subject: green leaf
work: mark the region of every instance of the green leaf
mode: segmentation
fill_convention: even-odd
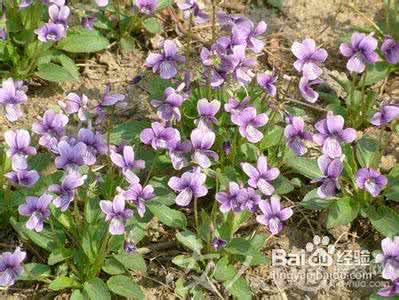
[[[197,238],[195,234],[190,231],[187,230],[182,232],[178,232],[176,235],[176,239],[182,244],[186,247],[192,250],[196,253],[200,253],[203,247],[202,242],[199,238]]]
[[[388,176],[388,184],[383,193],[386,198],[393,201],[399,202],[399,179],[394,177]]]
[[[336,226],[340,224],[348,224],[352,222],[357,216],[359,212],[360,207],[359,206],[359,202],[355,199],[348,197],[344,197],[346,198],[337,199],[330,207],[327,220],[327,228],[331,228]]]
[[[86,294],[86,293],[79,291],[81,290],[76,289],[74,290],[73,291],[71,295],[70,300],[87,300],[88,298]]]
[[[173,1],[171,0],[160,0],[157,7],[157,10],[161,10],[164,9],[173,5]]]
[[[114,293],[121,296],[128,298],[140,299],[144,299],[144,295],[141,289],[137,283],[132,279],[126,276],[118,275],[116,276],[112,276],[107,282],[107,284],[110,290]]]
[[[183,278],[179,278],[175,283],[175,293],[180,297],[184,299],[188,296],[187,295],[189,287],[185,287],[184,284],[185,282]]]
[[[225,288],[235,297],[238,299],[243,300],[248,300],[252,299],[252,294],[244,278],[240,277],[238,278],[233,278],[233,280],[232,281],[228,281],[224,283]]]
[[[139,120],[132,120],[134,121],[129,121],[121,124],[114,127],[111,133],[110,140],[111,144],[119,144],[123,141],[121,140],[126,140],[129,144],[133,144],[141,142],[140,141],[139,137],[142,131],[146,128],[150,126],[150,122],[142,120],[138,121]]]
[[[154,193],[157,195],[150,201],[155,201],[164,205],[169,206],[170,206],[175,203],[176,195],[175,193],[171,191],[167,184],[169,177],[165,176],[160,177],[156,176],[155,176],[150,179],[149,184],[153,186],[154,190]]]
[[[151,33],[155,34],[161,32],[162,28],[160,22],[157,18],[153,17],[149,17],[151,18],[148,18],[143,21],[143,25],[146,30]]]
[[[277,194],[282,195],[287,194],[293,191],[294,189],[294,187],[289,180],[285,176],[281,175],[271,184],[275,187],[275,189]]]
[[[99,278],[94,278],[84,283],[84,289],[88,295],[89,298],[94,300],[111,300],[111,295],[106,284]]]
[[[177,228],[185,229],[187,226],[187,221],[185,216],[182,212],[170,208],[165,205],[155,202],[150,201],[146,204],[148,208],[154,216],[162,223],[170,227]]]
[[[275,126],[275,127],[266,133],[260,143],[260,149],[263,151],[271,147],[278,145],[282,140],[283,135],[284,131],[282,127],[278,126]]]
[[[373,138],[367,135],[365,135],[359,140],[358,141],[356,147],[356,156],[358,161],[362,168],[363,167],[372,167],[376,168],[378,164],[377,157],[378,159],[378,142]]]
[[[371,222],[375,229],[384,235],[392,238],[399,234],[399,214],[393,209],[386,206],[380,206],[376,208],[371,206],[366,212]]]
[[[316,210],[328,208],[330,206],[334,203],[334,200],[330,199],[322,199],[317,193],[317,189],[315,189],[307,193],[300,204],[302,206],[309,209],[316,209]]]
[[[385,79],[385,78],[388,74],[390,65],[388,63],[381,61],[382,62],[377,62],[373,64],[368,64],[367,76],[366,79],[365,84],[368,85],[372,85],[380,81]]]
[[[246,161],[253,162],[257,160],[258,156],[259,150],[254,144],[249,143],[245,143],[240,146],[240,150],[243,155],[244,160]]]
[[[297,157],[291,150],[286,154],[285,159],[287,166],[291,168],[298,173],[303,175],[308,178],[313,179],[317,178],[322,176],[321,172],[318,167],[317,162],[316,160],[312,160],[301,157]]]
[[[103,271],[111,275],[117,275],[125,273],[126,270],[125,269],[123,265],[119,261],[114,258],[110,258],[106,259],[102,268]]]
[[[79,288],[80,286],[79,282],[72,278],[64,276],[61,276],[52,281],[49,285],[49,288],[56,291],[66,289],[75,288]]]
[[[242,255],[247,256],[255,255],[258,251],[254,249],[250,241],[243,238],[233,238],[224,249],[228,252],[232,254]]]
[[[76,31],[68,33],[68,35],[58,43],[58,49],[73,53],[88,53],[97,52],[106,48],[109,46],[109,41],[98,32],[94,30],[93,31],[81,30],[80,31]]]
[[[48,264],[50,265],[54,265],[67,259],[71,257],[72,257],[73,252],[72,249],[60,248],[56,248],[58,249],[54,249],[50,254],[48,258]]]
[[[186,255],[177,255],[172,259],[172,263],[173,263],[178,266],[187,270],[192,270],[199,271],[200,269],[199,265],[198,265],[197,261],[194,257]]]
[[[18,280],[25,280],[34,281],[49,277],[51,275],[51,271],[48,265],[44,264],[32,263],[28,263],[24,265],[24,271],[20,277],[19,276]]]
[[[233,279],[233,278],[236,274],[236,271],[234,267],[235,266],[229,265],[228,258],[229,257],[225,256],[217,262],[214,271],[212,275],[217,281],[225,281]]]
[[[118,254],[114,255],[115,259],[121,263],[124,267],[128,269],[142,272],[146,272],[146,265],[144,260],[142,256],[137,254],[133,254],[121,253],[122,254]]]
[[[56,82],[69,81],[76,80],[76,79],[73,74],[72,74],[64,67],[60,65],[53,63],[49,63],[45,64],[42,64],[38,66],[38,70],[36,73],[37,76],[45,80]]]

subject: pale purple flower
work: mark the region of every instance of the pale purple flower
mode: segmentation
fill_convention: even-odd
[[[399,279],[397,279],[392,282],[391,281],[391,285],[381,289],[377,292],[378,295],[382,297],[392,297],[399,295]],[[389,298],[391,299],[393,298]]]
[[[24,271],[22,264],[23,261],[26,257],[26,252],[22,251],[18,246],[13,253],[9,252],[5,252],[0,255],[0,286],[4,287],[8,287],[14,285],[16,280]]]
[[[81,128],[78,133],[78,140],[79,142],[83,142],[87,147],[87,154],[85,158],[86,164],[91,165],[95,163],[96,161],[96,156],[99,154],[103,154],[107,153],[107,147],[106,142],[103,136],[98,132],[93,132],[92,130],[84,128]]]
[[[237,99],[233,97],[229,98],[228,102],[224,105],[224,107],[225,111],[231,113],[231,114],[238,113],[239,113],[248,107],[250,101],[250,97],[248,96],[241,101],[238,101]]]
[[[5,29],[1,28],[0,29],[0,40],[4,40],[3,41],[7,40],[7,33]]]
[[[237,45],[232,48],[233,53],[229,56],[232,58],[234,66],[233,77],[234,79],[239,81],[241,84],[246,85],[251,81],[254,76],[252,69],[256,66],[256,61],[251,58],[247,58],[245,53],[246,47],[242,45]]]
[[[278,78],[276,73],[274,70],[273,72],[269,72],[261,73],[257,75],[257,82],[261,88],[265,90],[266,91],[268,95],[273,97],[276,95],[277,89],[275,85],[275,82],[276,84]]]
[[[42,0],[43,3],[48,6],[52,4],[54,4],[60,7],[61,7],[65,5],[65,0]]]
[[[292,117],[289,124],[285,127],[284,134],[288,141],[288,146],[296,155],[301,156],[305,153],[306,149],[303,141],[312,141],[312,135],[304,130],[304,120],[300,117]]]
[[[321,198],[325,198],[330,197],[336,195],[340,187],[339,185],[338,178],[341,174],[343,169],[343,165],[340,158],[332,159],[327,155],[323,155],[318,158],[318,166],[324,176],[317,178],[312,181],[312,183],[321,182],[321,186],[317,189],[317,193]]]
[[[194,153],[192,154],[192,158],[193,162],[197,164],[203,168],[208,168],[211,166],[211,162],[210,158],[215,159],[213,160],[218,160],[218,154],[214,151],[210,150],[213,145],[215,141],[215,133],[207,129],[203,128],[195,128],[191,133],[191,141]]]
[[[30,196],[26,197],[26,203],[18,206],[18,210],[20,215],[26,216],[30,217],[26,224],[26,227],[31,230],[35,230],[37,232],[42,232],[43,228],[44,221],[50,217],[50,213],[49,206],[53,198],[51,195],[45,193],[39,197]]]
[[[82,17],[81,22],[81,26],[86,29],[92,31],[94,28],[94,23],[96,22],[97,18],[93,15],[94,16],[90,16]]]
[[[357,134],[355,129],[351,128],[344,129],[344,118],[339,115],[335,115],[331,112],[328,112],[326,118],[320,121],[315,124],[315,128],[317,129],[318,133],[313,135],[313,141],[320,146],[323,146],[323,154],[327,154],[332,158],[336,158],[342,155],[341,143],[352,143],[356,138]]]
[[[221,248],[225,246],[227,242],[224,240],[220,239],[216,237],[212,240],[211,244],[213,249],[217,251]]]
[[[145,164],[144,160],[135,160],[135,154],[132,146],[124,146],[121,154],[116,152],[116,151],[111,150],[111,159],[114,164],[120,168],[121,168],[126,177],[129,178],[129,182],[138,182],[139,180],[137,176],[133,173],[133,169],[143,169],[145,168]]]
[[[299,89],[302,96],[305,100],[311,103],[315,103],[318,99],[319,98],[319,94],[313,89],[313,86],[318,85],[323,82],[319,80],[308,81],[310,80],[307,77],[303,76],[300,80],[299,85]]]
[[[96,4],[100,7],[106,7],[108,5],[109,1],[110,0],[95,0]]]
[[[242,211],[240,203],[240,198],[242,193],[244,193],[244,189],[241,189],[239,185],[235,182],[229,182],[228,189],[228,191],[224,192],[220,192],[216,193],[215,198],[220,204],[219,210],[223,213],[226,213],[230,211],[237,212],[238,212]]]
[[[48,187],[48,191],[56,194],[58,196],[54,199],[53,204],[63,212],[69,208],[70,204],[74,199],[77,188],[83,185],[87,177],[86,175],[82,176],[79,172],[72,171],[63,178],[61,184],[53,184]]]
[[[191,14],[193,15],[195,23],[200,24],[206,23],[209,19],[208,15],[201,10],[199,6],[196,2],[195,0],[182,0],[184,1],[177,2],[177,6],[183,11],[183,15],[185,19],[189,18]]]
[[[11,157],[15,155],[36,155],[36,150],[34,147],[30,146],[31,139],[30,135],[28,131],[24,129],[18,129],[14,131],[10,130],[6,131],[4,135],[5,141],[9,148],[7,151],[7,156]]]
[[[255,107],[249,107],[238,113],[232,114],[231,119],[233,123],[239,126],[239,131],[241,135],[246,138],[249,142],[254,143],[258,143],[263,137],[263,133],[256,128],[266,125],[268,120],[268,116],[264,113],[257,115]]]
[[[176,76],[177,72],[177,63],[185,63],[185,57],[177,53],[178,49],[176,43],[172,40],[165,40],[162,48],[161,53],[150,53],[146,59],[145,66],[152,69],[155,74],[159,72],[161,79],[170,79]]]
[[[263,21],[260,22],[255,26],[253,22],[247,19],[241,18],[235,22],[235,23],[232,27],[232,38],[233,44],[238,45],[244,45],[256,53],[260,53],[263,49],[265,43],[261,40],[257,38],[262,35],[266,32],[267,28],[267,24]]]
[[[21,0],[18,6],[20,9],[24,9],[32,5],[33,1],[34,0]]]
[[[187,159],[185,157],[185,153],[189,153],[191,151],[192,147],[191,142],[189,141],[177,141],[176,143],[169,145],[168,150],[169,156],[171,160],[174,169],[176,170],[180,170],[188,165]]]
[[[216,43],[212,45],[210,51],[206,48],[202,48],[200,52],[200,56],[202,64],[206,67],[204,74],[206,78],[210,81],[210,85],[214,88],[221,86],[225,81],[228,73],[234,70],[234,63],[235,63],[229,55],[225,55],[225,49]]]
[[[191,172],[185,172],[180,178],[175,176],[171,177],[168,182],[168,186],[176,192],[179,193],[175,200],[177,205],[182,206],[188,206],[192,200],[192,198],[199,198],[204,196],[208,193],[208,189],[205,185],[206,175],[198,171]]]
[[[362,73],[365,69],[367,64],[374,64],[378,59],[378,55],[375,51],[379,42],[373,37],[373,33],[367,35],[363,33],[356,32],[352,33],[351,42],[340,44],[340,50],[341,54],[349,59],[346,66],[349,71],[357,73]]]
[[[256,193],[255,189],[249,187],[245,189],[242,189],[242,191],[238,198],[241,211],[246,210],[250,211],[251,212],[255,212],[258,205],[261,200],[261,196]]]
[[[280,233],[283,227],[283,222],[287,221],[293,214],[293,210],[290,208],[281,208],[280,199],[279,195],[273,195],[269,201],[263,200],[259,202],[259,208],[263,214],[256,217],[257,222],[266,226],[273,236]]]
[[[322,74],[322,70],[319,65],[326,61],[328,55],[326,50],[322,48],[317,48],[314,39],[305,39],[300,43],[295,41],[292,46],[291,50],[297,59],[294,64],[295,69],[299,72],[302,72],[303,76],[309,78],[309,80],[313,80],[317,78]]]
[[[161,119],[165,121],[169,121],[173,119],[180,121],[181,117],[181,114],[179,109],[185,100],[183,96],[178,93],[178,91],[171,87],[167,87],[164,92],[162,100],[151,100],[151,105],[156,108],[157,108],[157,112]]]
[[[58,41],[63,38],[66,34],[66,30],[64,26],[64,25],[57,23],[58,24],[52,23],[46,23],[39,28],[34,31],[34,33],[38,35],[38,39],[42,42],[54,41]]]
[[[357,172],[355,176],[356,182],[356,184],[358,188],[366,191],[372,195],[373,197],[377,197],[380,193],[383,188],[387,185],[388,181],[386,177],[382,175],[378,171],[371,168],[362,168],[357,171]]]
[[[127,220],[133,216],[133,212],[131,209],[125,208],[125,200],[123,196],[119,195],[114,197],[113,201],[109,201],[105,200],[100,201],[100,207],[102,211],[106,216],[105,221],[110,222],[109,231],[112,235],[123,235],[125,231],[125,224]]]
[[[26,94],[27,88],[22,81],[16,80],[11,79],[13,78],[9,78],[2,81],[2,86],[0,89],[0,104],[4,106],[6,113],[6,117],[9,121],[13,122],[18,120],[23,114],[22,110],[20,109],[20,105],[28,100],[28,98]]]
[[[382,276],[384,279],[388,279],[393,281],[399,278],[399,237],[395,236],[394,238],[386,237],[381,242],[381,246],[383,253],[378,254],[375,258],[375,262],[383,264],[384,268],[382,272]]]
[[[64,102],[60,101],[58,103],[63,109],[67,114],[73,114],[77,113],[78,117],[80,121],[87,121],[87,118],[86,113],[88,110],[88,99],[86,95],[82,94],[81,98],[78,94],[74,93],[69,93],[66,97]]]
[[[3,175],[8,179],[9,179],[11,183],[15,185],[19,185],[27,187],[33,187],[40,177],[36,170],[29,170],[27,161],[24,156],[16,155],[12,157],[12,171]]]
[[[67,28],[68,22],[68,18],[70,14],[70,8],[67,6],[63,6],[59,7],[58,5],[50,5],[48,9],[49,17],[51,22],[56,24],[60,24]]]
[[[139,215],[142,217],[144,216],[146,209],[145,204],[148,200],[149,201],[155,197],[154,189],[150,184],[144,187],[139,183],[134,184],[130,185],[127,191],[121,191],[121,195],[127,200],[127,202],[134,204],[136,207]]]
[[[55,159],[55,166],[59,169],[66,169],[70,168],[74,169],[77,167],[85,165],[92,165],[94,162],[90,161],[86,144],[82,142],[79,142],[75,144],[69,144],[67,140],[63,140],[58,143],[57,149],[59,154]]]
[[[138,9],[142,14],[149,15],[153,15],[158,5],[158,0],[135,0],[134,6],[138,8]]]
[[[220,101],[216,100],[209,102],[207,99],[203,98],[204,99],[200,99],[197,103],[197,111],[199,115],[199,119],[197,119],[193,122],[197,125],[198,128],[204,128],[211,129],[213,124],[217,123],[217,120],[215,116],[219,110],[221,105]]]
[[[227,31],[231,31],[233,26],[240,23],[249,20],[246,17],[238,14],[228,14],[224,11],[218,11],[216,14],[217,19],[219,24],[223,26],[223,29]]]
[[[118,93],[111,94],[111,84],[106,84],[102,97],[101,101],[99,104],[100,107],[107,107],[111,106],[116,105],[121,108],[122,108],[126,107],[126,103],[125,98],[126,100],[126,95]]]
[[[249,185],[254,188],[258,188],[264,195],[268,196],[272,195],[275,190],[271,183],[274,180],[279,176],[280,172],[278,168],[269,168],[267,164],[267,157],[262,155],[258,158],[256,167],[248,163],[241,163],[241,167],[245,174],[249,177],[248,182]]]
[[[179,131],[171,127],[166,127],[162,124],[158,122],[154,122],[151,124],[151,128],[147,128],[142,131],[140,135],[140,139],[144,144],[152,146],[154,150],[165,149],[169,148],[171,145],[175,145],[176,142],[180,141],[180,135]]]
[[[399,105],[391,104],[387,104],[389,105],[383,105],[380,109],[380,111],[374,114],[370,122],[372,124],[376,126],[381,126],[386,124],[394,120],[399,118]]]
[[[383,54],[387,62],[391,64],[397,64],[399,61],[399,42],[395,41],[394,39],[390,37],[386,37],[382,45],[381,46],[381,51]]]

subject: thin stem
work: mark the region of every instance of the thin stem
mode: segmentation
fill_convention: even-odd
[[[190,50],[192,39],[192,29],[193,17],[192,13],[191,13],[188,20],[188,29],[187,36],[186,53],[186,71],[188,71],[190,67]]]
[[[198,235],[199,231],[199,227],[198,223],[199,225],[198,218],[198,204],[197,197],[195,197],[194,200],[194,213],[195,223],[195,227]]]
[[[215,1],[217,0],[212,0],[212,41],[213,43],[216,39],[216,5]]]
[[[360,127],[363,123],[364,119],[364,114],[365,114],[367,110],[365,108],[365,92],[366,80],[368,72],[367,71],[367,67],[364,72],[362,80],[362,84],[361,89],[362,87],[361,94],[361,100],[360,117]]]
[[[144,186],[148,183],[151,177],[153,171],[155,167],[156,163],[158,159],[159,154],[160,153],[156,152],[156,155],[152,162],[151,166],[146,178]]]

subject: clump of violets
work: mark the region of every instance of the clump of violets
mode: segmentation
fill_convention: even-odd
[[[24,216],[28,216],[29,218],[26,224],[26,227],[31,230],[35,230],[37,232],[41,232],[43,229],[45,219],[46,221],[50,217],[50,213],[49,206],[53,199],[54,198],[50,195],[46,193],[39,197],[29,196],[26,199],[26,203],[19,206],[18,209],[20,215]]]
[[[118,195],[114,197],[113,201],[104,200],[100,201],[100,207],[102,211],[106,216],[105,221],[110,222],[109,231],[112,235],[120,235],[124,234],[125,230],[125,224],[127,220],[133,216],[133,211],[130,209],[125,207],[125,199],[122,195]]]
[[[322,177],[313,180],[312,182],[317,182],[322,184],[317,190],[317,194],[322,198],[326,198],[331,197],[336,195],[340,187],[338,179],[342,172],[343,168],[343,164],[339,158],[332,159],[327,155],[323,155],[318,158],[318,165],[323,175]]]
[[[14,285],[16,280],[24,271],[22,263],[26,257],[26,252],[22,251],[19,246],[12,252],[3,252],[0,256],[0,286],[4,287],[8,287]]]
[[[373,197],[377,197],[383,188],[387,185],[388,181],[386,177],[382,175],[377,171],[371,168],[362,168],[357,171],[357,172],[355,176],[356,182],[356,184],[358,188],[366,191],[372,195]]]
[[[14,80],[11,78],[2,81],[2,84],[0,90],[0,103],[4,108],[6,113],[6,117],[9,121],[14,122],[21,118],[23,115],[20,105],[26,102],[28,98],[26,94],[27,90],[27,86],[24,85],[22,81],[18,80]]]

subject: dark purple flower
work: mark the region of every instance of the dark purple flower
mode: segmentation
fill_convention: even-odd
[[[185,19],[188,19],[191,14],[193,15],[195,23],[199,24],[206,23],[209,19],[208,15],[201,10],[199,6],[196,2],[195,0],[184,0],[181,2],[177,2],[177,6],[183,11],[183,15]]]
[[[180,122],[181,117],[180,111],[179,109],[185,100],[183,96],[178,93],[173,87],[169,87],[165,89],[162,100],[151,100],[151,105],[157,109],[158,114],[162,120],[167,121],[171,121],[173,118]]]
[[[198,128],[202,128],[211,129],[213,124],[217,123],[217,120],[215,116],[219,110],[221,105],[220,101],[216,100],[210,101],[209,103],[207,99],[203,98],[204,99],[200,99],[197,103],[197,111],[199,115],[199,119],[197,119],[193,122],[197,125]]]
[[[180,178],[175,176],[171,177],[168,182],[168,186],[175,191],[179,193],[175,200],[177,205],[182,206],[188,206],[193,198],[199,198],[204,196],[208,193],[208,189],[205,185],[206,175],[198,171],[192,172],[185,172]]]
[[[326,50],[322,48],[317,48],[314,39],[306,39],[301,42],[303,43],[294,42],[291,48],[291,50],[297,58],[294,64],[295,69],[299,72],[302,72],[304,77],[306,77],[310,80],[313,80],[317,78],[322,74],[322,69],[318,66],[326,60],[328,55]]]
[[[134,204],[136,207],[139,215],[142,217],[144,216],[146,210],[145,203],[155,197],[154,190],[154,188],[150,185],[143,187],[141,184],[138,183],[130,185],[127,191],[121,191],[121,195],[127,200],[127,202]]]
[[[379,172],[373,169],[369,168],[362,168],[357,171],[357,172],[355,176],[356,182],[356,184],[358,188],[366,191],[372,195],[373,197],[377,197],[381,191],[388,182],[387,178],[379,173]]]
[[[68,22],[68,18],[70,14],[70,10],[68,6],[63,6],[59,7],[58,5],[51,5],[48,9],[49,17],[51,22],[56,24],[60,24],[67,28]]]
[[[55,41],[57,41],[63,38],[66,34],[66,30],[64,26],[65,25],[60,24],[50,23],[46,23],[39,28],[34,31],[34,33],[38,35],[38,39],[42,42]]]
[[[291,208],[287,208],[281,209],[280,198],[277,194],[271,197],[270,202],[263,200],[259,202],[259,207],[263,214],[256,217],[257,222],[266,226],[273,236],[280,233],[283,227],[283,222],[287,220],[292,216],[293,212]]]
[[[313,135],[313,141],[319,145],[319,146],[323,146],[323,154],[327,154],[332,158],[336,158],[342,155],[341,143],[352,143],[356,138],[356,129],[350,128],[344,129],[344,118],[339,115],[334,115],[332,112],[328,112],[326,118],[316,123],[315,127],[319,133]]]
[[[133,177],[134,178],[133,182],[138,182],[139,180],[137,176],[133,173],[133,169],[143,169],[145,168],[145,164],[144,160],[135,160],[135,154],[133,148],[130,146],[124,146],[123,149],[122,153],[120,154],[115,151],[111,150],[111,159],[113,163],[117,166],[122,169],[123,173],[129,178],[130,178],[129,182],[131,182]]]
[[[171,127],[166,127],[158,122],[154,122],[151,124],[151,128],[147,128],[142,131],[140,135],[140,139],[144,144],[148,145],[152,145],[153,149],[156,150],[162,149],[166,149],[176,144],[180,139],[180,135],[179,131]]]
[[[393,281],[399,278],[399,238],[397,236],[393,238],[387,237],[381,241],[381,246],[383,253],[378,254],[375,258],[375,262],[383,264],[384,268],[382,273],[382,277]]]
[[[83,142],[79,142],[75,144],[71,144],[64,140],[63,140],[58,143],[57,149],[59,154],[55,159],[55,165],[58,169],[62,169],[62,168],[66,169],[70,168],[74,169],[77,167],[85,165],[91,165],[94,163],[88,159],[89,155],[88,154],[87,146]]]
[[[212,243],[212,248],[217,251],[221,248],[225,246],[226,245],[226,241],[218,238],[216,237],[212,240],[211,245]]]
[[[194,152],[192,155],[192,159],[194,163],[198,164],[201,168],[208,168],[211,166],[211,162],[210,158],[215,159],[213,160],[218,160],[218,154],[214,151],[210,150],[213,145],[215,141],[215,133],[207,129],[195,128],[191,133],[191,141]]]
[[[98,132],[95,133],[89,129],[83,128],[82,127],[79,131],[78,136],[78,140],[79,142],[83,142],[87,147],[87,154],[85,158],[86,164],[91,165],[95,163],[96,161],[96,156],[99,154],[103,154],[107,153],[107,146],[104,137]]]
[[[125,231],[125,224],[127,220],[133,216],[133,212],[131,209],[125,208],[125,200],[123,196],[119,195],[114,197],[113,201],[109,201],[105,200],[100,201],[100,207],[102,211],[106,216],[105,221],[110,222],[109,231],[112,235],[123,235]]]
[[[23,261],[26,257],[26,252],[22,251],[18,246],[13,253],[9,252],[5,252],[0,255],[0,286],[4,287],[8,287],[14,285],[16,280],[24,271],[22,264]]]
[[[312,141],[312,135],[304,130],[304,120],[300,117],[292,117],[289,124],[286,127],[284,133],[288,141],[288,146],[296,155],[301,156],[305,153],[306,149],[303,141]]]
[[[11,157],[15,155],[36,155],[36,150],[34,147],[30,146],[31,139],[30,135],[28,131],[24,129],[19,129],[14,131],[10,130],[6,131],[4,137],[5,137],[5,141],[9,148],[7,151],[7,156]]]
[[[175,170],[180,170],[184,167],[188,165],[187,159],[185,157],[185,153],[191,152],[192,146],[190,141],[186,141],[180,142],[182,141],[178,141],[174,144],[169,145],[168,149],[170,158],[173,166]]]
[[[124,243],[124,250],[127,254],[131,254],[136,253],[137,249],[137,246],[132,242],[125,240]]]
[[[367,35],[363,33],[356,32],[352,34],[351,43],[342,43],[340,46],[340,51],[342,55],[349,58],[347,65],[347,69],[352,72],[358,73],[362,73],[365,69],[367,64],[374,64],[378,59],[378,55],[375,51],[379,42],[374,38],[372,34]]]
[[[391,64],[397,64],[399,61],[399,42],[397,42],[393,39],[390,37],[386,37],[382,45],[381,46],[381,51],[383,54],[387,62]]]
[[[53,184],[49,186],[48,191],[56,194],[58,196],[54,199],[53,204],[63,212],[69,208],[70,203],[74,200],[75,192],[77,188],[83,185],[87,177],[86,175],[83,176],[77,172],[72,171],[67,175],[62,180],[61,184]]]
[[[97,18],[93,15],[94,16],[90,16],[82,17],[81,22],[81,26],[86,29],[92,31],[94,28],[94,23],[96,22]]]
[[[378,295],[382,297],[393,297],[399,295],[399,278],[391,283],[391,285],[381,289],[377,292]]]
[[[4,106],[6,112],[6,116],[9,121],[13,122],[18,120],[23,114],[21,108],[20,110],[20,105],[28,100],[28,98],[26,94],[27,88],[22,81],[16,80],[15,81],[11,78],[2,81],[2,86],[0,89],[0,104]]]
[[[386,105],[383,105],[380,110],[380,111],[374,114],[370,122],[372,124],[376,126],[381,126],[386,124],[398,118],[399,118],[399,106],[394,104],[390,104]]]
[[[273,186],[269,183],[274,180],[279,176],[280,172],[278,168],[269,168],[267,164],[267,157],[260,155],[257,161],[257,166],[255,167],[248,163],[241,163],[241,167],[245,173],[249,178],[248,183],[251,187],[255,188],[259,188],[260,191],[267,196],[272,195],[275,190]]]
[[[325,198],[333,196],[337,193],[340,187],[338,181],[338,177],[342,174],[343,166],[341,160],[337,158],[332,160],[328,155],[323,155],[318,158],[318,165],[323,175],[322,177],[313,180],[312,183],[318,182],[322,182],[321,186],[317,189],[317,193],[321,198]]]
[[[73,114],[77,113],[80,121],[87,121],[86,113],[88,110],[88,99],[86,95],[82,94],[82,96],[81,97],[75,93],[69,93],[66,97],[64,102],[60,101],[58,103],[63,110],[68,114]]]
[[[176,76],[177,72],[177,63],[185,63],[185,57],[177,54],[178,51],[176,43],[172,40],[165,40],[163,44],[163,48],[160,53],[150,53],[146,59],[145,66],[152,69],[154,73],[159,73],[161,78],[166,79],[170,79]]]
[[[228,101],[224,106],[225,111],[230,113],[232,114],[236,113],[240,113],[242,111],[247,108],[250,100],[250,97],[248,96],[241,101],[239,101],[235,98],[231,97]]]
[[[16,155],[12,157],[12,171],[3,175],[10,180],[12,184],[17,185],[28,187],[33,187],[40,177],[36,170],[28,170],[28,164],[24,156]]]
[[[49,206],[53,198],[50,194],[44,194],[39,197],[30,196],[26,197],[26,203],[19,206],[18,209],[20,215],[26,216],[30,217],[26,224],[26,227],[31,230],[35,230],[37,232],[42,232],[43,228],[44,221],[49,218],[50,214]]]
[[[255,212],[259,203],[261,200],[261,196],[257,194],[255,190],[254,189],[249,187],[250,188],[242,189],[242,193],[240,194],[238,198],[240,206],[240,210],[243,211],[243,210],[247,210],[251,212]]]
[[[149,15],[153,15],[158,5],[158,0],[135,0],[134,6],[138,8],[138,9],[142,14]]]
[[[314,84],[316,86],[323,82],[319,80],[308,81],[310,80],[307,77],[303,76],[300,80],[299,85],[299,89],[302,96],[305,100],[311,103],[315,103],[318,99],[319,98],[319,94],[313,89]]]
[[[261,73],[257,75],[257,81],[260,87],[264,89],[267,93],[270,96],[274,97],[276,94],[277,90],[275,84],[276,83],[278,78],[276,73],[274,70],[273,72],[269,72]]]
[[[268,120],[268,116],[264,113],[257,115],[255,107],[249,107],[236,114],[232,114],[231,119],[233,123],[239,126],[239,131],[241,135],[246,138],[249,142],[254,143],[258,143],[263,137],[263,133],[256,128],[266,125]]]
[[[247,58],[245,53],[246,47],[242,45],[237,45],[232,48],[232,54],[230,57],[232,58],[234,66],[233,76],[234,80],[238,80],[242,84],[246,85],[251,81],[254,76],[254,74],[252,70],[256,64],[255,60],[251,58]]]
[[[231,145],[230,141],[226,141],[224,142],[223,143],[223,150],[225,154],[225,155],[229,155],[231,152]]]
[[[239,185],[235,182],[229,182],[228,191],[224,192],[220,192],[216,193],[215,198],[220,204],[219,210],[223,213],[226,213],[230,211],[237,212],[242,211],[240,203],[240,197],[243,192],[244,194],[244,189],[241,189]]]

